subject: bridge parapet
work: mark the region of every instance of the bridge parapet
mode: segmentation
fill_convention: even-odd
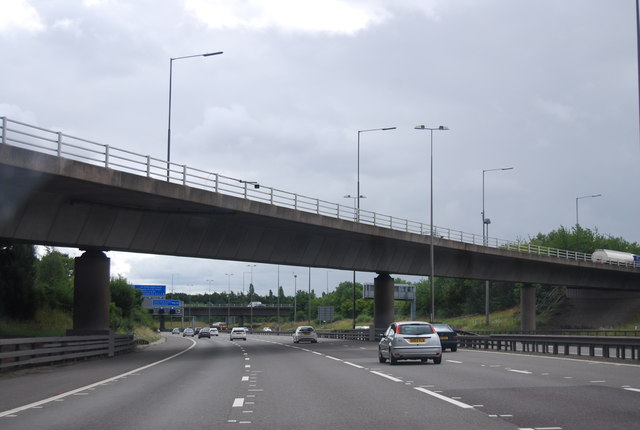
[[[165,180],[169,182],[235,197],[356,223],[425,236],[429,234],[431,229],[428,224],[326,201],[203,170],[141,154],[17,121],[4,117],[0,117],[0,131],[1,143],[68,159],[155,179]],[[591,261],[590,254],[538,246],[495,238],[484,238],[480,235],[443,227],[434,226],[434,237],[462,243],[469,244],[575,261]],[[609,263],[627,267],[627,263]]]

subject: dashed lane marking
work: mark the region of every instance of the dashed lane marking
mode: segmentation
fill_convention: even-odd
[[[467,404],[432,391],[426,389],[421,387],[414,387],[414,389],[421,392],[437,398],[441,400],[445,401],[461,408],[468,409],[473,409],[473,406]]]
[[[396,382],[402,382],[402,380],[386,374],[380,372],[374,371],[369,372],[372,373],[390,380]]]

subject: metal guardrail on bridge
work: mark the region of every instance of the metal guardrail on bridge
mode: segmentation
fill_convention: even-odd
[[[232,196],[330,217],[395,230],[427,236],[431,230],[428,224],[365,210],[289,192],[248,181],[190,167],[88,140],[17,121],[4,117],[0,117],[0,143],[6,144],[130,173],[180,184]],[[486,246],[520,252],[572,260],[591,261],[591,255],[583,253],[534,245],[495,238],[484,238],[480,235],[442,227],[434,226],[434,236],[464,243]],[[627,264],[613,262],[609,264],[627,266]]]

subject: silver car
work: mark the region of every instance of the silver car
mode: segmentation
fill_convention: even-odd
[[[317,334],[312,326],[299,326],[296,330],[293,335],[293,342],[298,343],[302,341],[307,341],[317,343]]]
[[[239,339],[247,340],[247,329],[243,327],[233,327],[230,333],[230,340]]]
[[[395,365],[400,360],[420,359],[423,363],[432,358],[435,364],[440,364],[442,359],[442,350],[439,337],[435,329],[431,324],[421,321],[403,321],[392,323],[384,334],[378,346],[379,363],[384,363],[388,360],[391,365]]]

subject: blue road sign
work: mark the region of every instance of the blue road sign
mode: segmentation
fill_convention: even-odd
[[[152,300],[152,306],[155,307],[179,307],[180,305],[180,300],[173,300],[155,299],[157,300]]]
[[[133,285],[133,287],[142,291],[142,297],[162,297],[166,296],[166,285]]]

